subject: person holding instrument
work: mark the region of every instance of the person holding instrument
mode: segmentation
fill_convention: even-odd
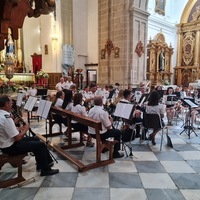
[[[16,155],[25,154],[29,152],[33,152],[34,153],[37,164],[37,170],[41,170],[41,174],[39,175],[44,176],[53,175],[59,172],[59,170],[57,169],[50,169],[53,165],[53,161],[45,144],[46,143],[40,142],[38,138],[32,137],[24,137],[24,136],[29,129],[29,125],[25,124],[17,128],[12,118],[10,113],[12,109],[12,105],[13,103],[11,98],[7,95],[1,95],[0,98],[0,148],[3,153],[10,155]]]

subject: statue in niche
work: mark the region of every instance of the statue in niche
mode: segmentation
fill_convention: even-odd
[[[164,71],[165,69],[165,62],[164,49],[162,49],[159,55],[159,71]]]
[[[9,33],[8,36],[8,38],[5,43],[6,49],[6,55],[13,55],[14,53],[14,41],[13,41],[11,33]]]

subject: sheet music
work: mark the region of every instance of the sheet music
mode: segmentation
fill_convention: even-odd
[[[28,106],[28,111],[32,111],[35,104],[36,104],[37,100],[36,96],[35,98],[34,96],[31,102],[29,108]]]
[[[22,102],[24,95],[23,93],[19,93],[17,94],[17,98],[16,105],[19,107],[21,107]]]
[[[30,96],[26,103],[24,107],[24,109],[28,111],[32,111],[33,108],[37,101],[37,98],[35,97]]]
[[[197,105],[190,100],[188,99],[184,99],[185,102],[192,108],[197,108],[199,106]]]
[[[41,100],[38,107],[37,114],[39,116],[45,119],[47,119],[49,113],[50,107],[51,109],[52,102],[44,100]]]
[[[51,107],[52,102],[48,101],[47,100],[45,106],[42,116],[42,118],[47,119],[49,112],[49,111]]]
[[[43,112],[43,110],[45,106],[46,101],[44,100],[40,100],[38,107],[37,113],[38,114],[36,115],[41,117]]]
[[[126,119],[130,119],[130,116],[132,112],[134,105],[132,104],[122,103],[118,103],[115,110],[114,115],[115,116],[120,117]]]

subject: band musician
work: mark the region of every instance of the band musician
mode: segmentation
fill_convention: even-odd
[[[29,129],[29,124],[25,124],[20,127],[16,128],[14,121],[11,116],[11,112],[13,103],[12,99],[7,95],[1,95],[0,98],[0,148],[3,153],[10,155],[16,155],[25,154],[29,152],[33,152],[37,165],[37,170],[41,170],[41,176],[45,176],[57,174],[60,171],[57,169],[50,169],[53,165],[53,159],[52,159],[48,150],[45,144],[35,137],[24,137],[24,136]]]

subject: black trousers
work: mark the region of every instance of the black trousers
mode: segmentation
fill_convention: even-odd
[[[35,156],[35,159],[37,163],[37,166],[43,170],[45,170],[49,168],[48,165],[53,162],[53,160],[49,153],[49,151],[45,143],[40,141],[38,138],[30,137],[25,137],[21,140],[16,142],[12,145],[9,147],[1,149],[3,153],[10,155],[17,155],[24,154],[29,152],[33,152]]]
[[[115,140],[119,141],[114,145],[114,152],[113,152],[114,154],[118,153],[118,152],[120,149],[120,142],[121,134],[122,134],[120,130],[116,129],[108,129],[110,130],[106,130],[108,131],[102,134],[100,134],[101,139],[102,141],[108,139],[110,137],[114,137],[114,141]],[[91,136],[92,137],[96,139],[96,135],[94,134],[90,134]]]

